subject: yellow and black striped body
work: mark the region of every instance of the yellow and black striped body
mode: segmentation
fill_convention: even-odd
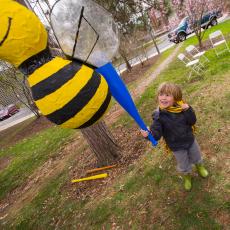
[[[93,69],[74,60],[65,60],[59,57],[53,59],[47,47],[48,36],[44,27],[37,17],[25,7],[14,1],[10,0],[0,0],[0,58],[9,62],[18,68],[28,77],[29,84],[32,90],[33,97],[38,108],[49,120],[64,127],[73,128],[82,128],[90,126],[100,118],[104,114],[108,107],[111,99],[111,95],[107,84],[104,78],[97,73]]]
[[[111,96],[107,83],[103,77],[91,68],[75,61],[65,60],[59,57],[56,57],[35,70],[28,78],[28,81],[32,91],[33,97],[37,106],[42,113],[44,115],[51,121],[58,125],[68,128],[84,128],[90,126],[103,116],[110,104]]]

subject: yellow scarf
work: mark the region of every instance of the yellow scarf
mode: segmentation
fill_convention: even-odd
[[[181,106],[182,106],[183,103],[184,105],[184,101],[182,100],[180,101],[176,101],[175,105],[174,106],[166,107],[168,108],[163,108],[159,107],[160,110],[165,110],[172,113],[181,113],[183,110]],[[172,152],[171,150],[165,141],[164,139],[163,144],[167,153],[171,153]],[[195,126],[193,124],[192,128],[194,134],[195,131]]]
[[[185,103],[181,100],[182,101],[177,101],[175,104],[175,106],[171,106],[167,108],[164,108],[164,109],[160,107],[160,110],[165,110],[172,113],[179,113],[183,111],[183,110],[181,106],[181,105]]]

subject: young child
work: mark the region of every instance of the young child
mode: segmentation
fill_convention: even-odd
[[[184,186],[185,190],[190,191],[192,187],[191,176],[192,164],[195,164],[197,169],[200,176],[204,177],[204,178],[208,176],[208,172],[203,165],[199,146],[194,136],[193,131],[193,126],[196,122],[196,116],[192,107],[182,101],[182,92],[179,86],[172,83],[164,83],[159,86],[157,95],[159,106],[153,113],[153,122],[150,128],[150,131],[155,139],[158,140],[163,137],[166,143],[173,153],[176,159],[177,163],[177,170],[183,174],[184,182]],[[148,135],[148,131],[141,130],[141,133],[146,139]]]

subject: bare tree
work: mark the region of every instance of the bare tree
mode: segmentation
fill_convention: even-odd
[[[173,0],[172,2],[175,8],[178,9],[183,9],[183,10],[189,18],[190,24],[195,33],[196,36],[201,50],[203,47],[202,39],[203,39],[205,32],[209,24],[206,24],[206,26],[202,27],[202,19],[205,14],[206,13],[211,10],[216,10],[221,8],[223,3],[223,1],[219,0]]]
[[[178,19],[182,20],[181,19],[185,17],[186,12],[185,7],[185,3],[184,5],[185,1],[183,0],[172,0],[171,2],[174,8],[176,14],[178,18]]]
[[[191,24],[196,36],[198,40],[200,49],[204,48],[203,47],[202,40],[204,36],[206,29],[205,27],[203,31],[201,25],[202,17],[203,17],[205,12],[207,9],[207,1],[199,0],[188,0],[186,6],[187,15],[189,16],[190,24]]]
[[[158,54],[160,54],[160,51],[157,44],[155,34],[152,26],[151,17],[151,10],[153,10],[154,9],[159,11],[161,15],[161,16],[164,26],[168,28],[169,21],[168,18],[171,13],[171,8],[169,2],[170,1],[162,0],[145,0],[147,1],[138,0],[137,2],[139,10],[139,11],[141,14],[141,19],[143,22],[144,29],[149,33],[151,37],[155,47]],[[144,3],[147,7],[148,8],[144,7],[143,6]]]
[[[159,11],[161,15],[161,19],[162,19],[164,25],[167,26],[168,26],[169,22],[168,18],[172,12],[171,5],[169,0],[138,0],[139,5],[140,4],[144,4],[143,3],[147,5],[149,9],[150,8],[153,8]]]
[[[145,15],[142,15],[142,19],[145,21],[147,21],[147,23],[145,23],[146,27],[146,30],[148,30],[152,39],[153,42],[158,54],[160,54],[160,51],[157,44],[156,39],[153,28],[152,27],[150,23],[151,22],[148,22],[149,17],[147,20],[146,20],[144,16]],[[148,12],[148,17],[149,15],[149,10]]]

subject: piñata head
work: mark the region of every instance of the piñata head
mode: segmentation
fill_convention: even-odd
[[[50,16],[52,27],[62,49],[67,56],[77,59],[97,67],[101,66],[111,61],[117,52],[119,45],[118,29],[111,14],[98,4],[91,0],[59,0],[53,6]]]
[[[36,54],[45,49],[47,45],[47,33],[44,27],[36,16],[32,13],[26,8],[15,2],[11,0],[0,0],[0,37],[0,58],[7,61],[17,67],[24,61]]]

